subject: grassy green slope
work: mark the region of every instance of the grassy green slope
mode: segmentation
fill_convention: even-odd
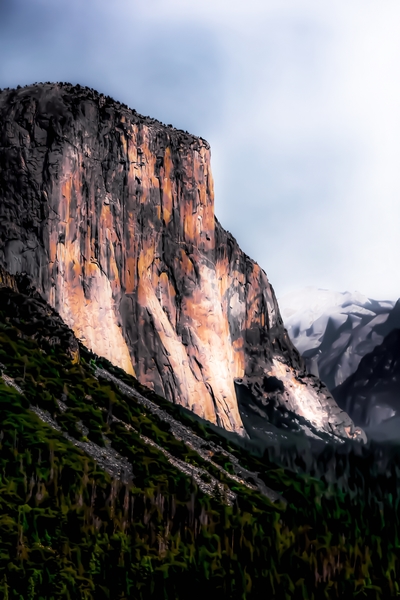
[[[400,557],[398,498],[400,463],[396,448],[370,447],[337,451],[329,446],[306,466],[302,456],[291,457],[295,471],[272,455],[256,456],[221,436],[212,428],[146,390],[133,378],[81,347],[79,355],[72,334],[44,302],[4,287],[0,289],[0,451],[0,590],[4,598],[83,598],[203,598],[208,595],[224,598],[308,599],[337,598],[386,598],[399,595]],[[132,397],[125,395],[114,382],[97,376],[94,364],[107,370],[201,436],[229,451],[244,467],[257,473],[267,486],[282,493],[287,502],[272,502],[264,495],[228,477],[233,468],[223,452],[213,454],[214,466],[173,434],[169,425]],[[128,477],[93,459],[93,447],[107,455],[109,442],[117,454],[129,461],[131,471]],[[221,484],[208,494],[179,464],[207,471],[210,480]],[[43,422],[31,407],[39,407],[49,422]],[[230,504],[223,490],[232,492],[236,497]]]

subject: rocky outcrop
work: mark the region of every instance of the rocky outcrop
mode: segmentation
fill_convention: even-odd
[[[138,377],[140,381],[172,401],[182,404],[202,417],[229,430],[245,435],[233,382],[238,381],[265,403],[269,393],[263,378],[273,375],[284,380],[284,402],[322,429],[353,438],[362,435],[328,395],[295,379],[303,362],[285,332],[272,287],[262,269],[241,251],[232,237],[215,221],[213,182],[210,167],[210,150],[207,142],[132,111],[109,98],[80,86],[45,84],[0,93],[0,262],[10,273],[26,272],[42,297],[51,304],[87,347]]]

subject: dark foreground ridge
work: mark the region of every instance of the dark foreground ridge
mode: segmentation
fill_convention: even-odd
[[[384,599],[399,595],[400,560],[398,508],[400,460],[396,446],[362,445],[350,442],[338,446],[326,444],[316,452],[273,446],[265,449],[212,426],[140,385],[136,379],[86,350],[50,307],[20,279],[1,274],[0,298],[0,588],[4,598],[43,599],[179,599],[213,597],[224,599],[286,599],[365,598]]]

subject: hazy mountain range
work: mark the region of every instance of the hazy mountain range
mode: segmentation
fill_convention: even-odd
[[[301,353],[309,370],[320,377],[327,384],[340,407],[348,413],[357,425],[364,427],[368,435],[376,439],[393,439],[399,437],[400,383],[400,346],[399,342],[400,324],[400,302],[372,300],[358,293],[339,293],[310,287],[281,298],[279,302],[285,325],[292,340]]]
[[[384,337],[395,328],[400,326],[400,304],[390,300],[376,300],[368,298],[360,293],[338,292],[309,287],[302,290],[286,295],[279,299],[281,314],[290,338],[305,360],[308,370],[321,378],[330,390],[342,383],[356,370],[363,356],[383,341]]]
[[[383,341],[370,352],[363,357],[356,371],[342,384],[333,390],[334,397],[342,408],[346,408],[356,423],[363,426],[368,431],[368,435],[376,439],[399,439],[400,409],[400,328],[395,328],[385,337]]]

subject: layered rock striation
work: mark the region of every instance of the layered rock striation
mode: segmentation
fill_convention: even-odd
[[[216,222],[209,145],[203,140],[141,115],[92,90],[67,84],[42,84],[16,90],[4,90],[0,95],[0,263],[9,273],[26,273],[41,296],[50,304],[86,346],[137,377],[142,383],[221,427],[245,435],[234,386],[235,380],[247,388],[260,403],[268,402],[270,392],[264,378],[277,377],[283,381],[282,402],[320,428],[333,434],[357,438],[363,435],[327,393],[297,378],[304,363],[286,335],[272,287],[262,269],[242,252],[233,238]]]

